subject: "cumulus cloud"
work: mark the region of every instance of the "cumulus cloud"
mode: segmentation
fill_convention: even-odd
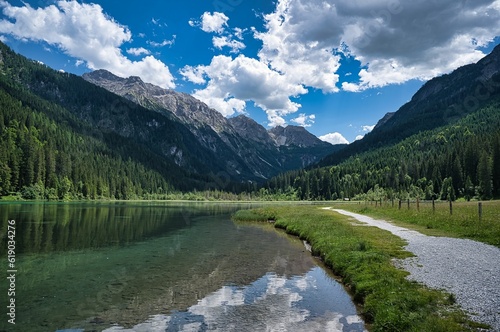
[[[179,70],[179,73],[183,76],[186,81],[189,81],[196,84],[204,84],[208,82],[205,78],[205,73],[204,71],[206,67],[204,66],[191,66],[187,65],[185,66]]]
[[[333,145],[342,144],[349,144],[349,141],[341,134],[337,132],[333,132],[335,133],[331,133],[318,137],[321,140],[329,143]]]
[[[225,28],[229,19],[224,13],[216,12],[212,13],[206,12],[200,17],[201,21],[191,20],[189,22],[190,25],[194,27],[200,27],[204,32],[211,33],[211,32],[220,33],[224,32]]]
[[[195,94],[227,116],[241,110],[244,102],[252,101],[266,111],[271,125],[284,125],[286,116],[299,110],[301,106],[291,101],[291,97],[308,93],[307,88],[317,89],[327,93],[334,93],[340,90],[357,92],[370,88],[403,83],[413,79],[425,80],[450,71],[460,66],[477,61],[484,55],[478,48],[491,42],[495,36],[500,35],[500,0],[462,1],[449,0],[424,2],[420,0],[355,0],[342,2],[331,0],[278,0],[274,11],[263,16],[264,27],[262,31],[252,28],[254,38],[263,42],[256,59],[238,57],[234,59],[215,57],[209,66],[186,67],[181,71],[186,79],[198,84],[206,84],[205,89],[197,90]],[[221,13],[205,13],[197,24],[205,31],[220,34],[212,40],[216,49],[228,48],[236,53],[245,46],[237,43],[244,30],[235,30],[234,35],[228,32],[227,25],[228,17]],[[341,54],[359,60],[362,66],[357,74],[360,80],[340,83],[337,73],[341,65]],[[307,125],[306,119],[301,114],[291,121],[301,125]],[[255,84],[256,78],[264,79],[261,85]],[[272,86],[266,79],[277,78]],[[222,59],[227,67],[219,65]]]
[[[427,80],[463,65],[477,61],[485,55],[477,47],[485,46],[500,34],[500,0],[462,1],[445,0],[441,1],[405,0],[355,0],[342,2],[331,0],[279,0],[275,12],[265,15],[266,31],[254,33],[264,44],[258,56],[273,68],[289,76],[299,83],[329,92],[337,91],[339,59],[334,52],[342,52],[360,60],[364,67],[359,71],[360,82],[342,83],[343,90],[356,92],[369,88],[402,83],[414,79]]]
[[[75,1],[66,1],[62,0],[44,8],[34,8],[27,4],[21,7],[14,6],[5,1],[0,1],[0,6],[6,19],[0,20],[0,33],[8,34],[18,39],[25,39],[35,41],[43,41],[48,44],[56,46],[69,55],[85,62],[90,69],[106,69],[120,76],[140,76],[145,81],[167,88],[175,87],[174,79],[166,65],[154,57],[149,55],[138,61],[132,61],[123,55],[120,48],[125,43],[131,41],[132,35],[128,28],[118,23],[103,12],[103,8],[97,4],[82,4]]]
[[[209,66],[184,67],[180,72],[186,80],[196,83],[208,82],[204,89],[196,90],[193,95],[217,110],[226,116],[245,111],[246,101],[253,101],[255,105],[266,111],[271,126],[284,124],[284,116],[296,112],[302,105],[291,101],[290,97],[307,93],[306,89],[301,85],[289,81],[285,75],[271,69],[265,64],[255,59],[240,55],[235,58],[222,55],[214,56]]]
[[[356,141],[360,140],[364,138],[364,135],[358,135],[357,137],[356,135],[355,141]]]
[[[219,35],[212,38],[212,43],[216,49],[221,50],[226,47],[230,49],[230,53],[238,53],[247,46],[240,40],[243,40],[243,33],[246,29],[236,28],[233,29],[234,35],[229,29],[225,29],[229,26],[227,23],[229,19],[224,13],[216,12],[212,13],[206,12],[199,18],[202,20],[198,21],[191,20],[187,23],[194,27],[198,27],[205,32],[218,34]]]
[[[226,47],[230,48],[230,52],[233,53],[239,53],[239,51],[245,48],[245,44],[240,41],[234,40],[230,38],[232,37],[226,36],[214,36],[213,39],[213,46],[220,50]]]
[[[328,92],[338,92],[337,83],[339,78],[336,72],[340,65],[340,57],[334,54],[334,50],[340,45],[340,36],[335,32],[340,28],[335,25],[336,7],[324,1],[300,1],[284,0],[278,2],[275,12],[264,16],[266,32],[255,32],[255,38],[261,40],[263,45],[258,54],[260,60],[287,77],[291,82],[319,89]]]
[[[133,48],[127,49],[127,53],[133,55],[138,56],[145,55],[149,55],[150,53],[150,51],[144,48],[140,47],[141,48]]]
[[[242,40],[243,40],[243,33],[247,32],[246,31],[246,29],[236,28],[233,29],[234,32],[234,36],[239,39]]]
[[[485,55],[477,47],[485,46],[500,34],[500,13],[498,0],[466,1],[445,0],[441,1],[406,0],[372,1],[368,7],[364,0],[339,3],[338,9],[344,20],[351,19],[351,23],[345,23],[342,35],[343,40],[349,47],[350,52],[367,67],[359,72],[360,82],[354,85],[346,84],[346,88],[351,91],[358,91],[369,88],[402,83],[412,79],[428,80],[433,77],[453,70],[460,66],[477,61]]]
[[[306,115],[305,113],[301,113],[297,118],[290,120],[300,126],[305,127],[309,127],[313,125],[315,121],[315,116],[314,114],[310,115]]]

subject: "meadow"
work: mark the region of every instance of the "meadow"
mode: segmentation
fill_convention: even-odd
[[[393,204],[390,202],[376,203],[372,202],[346,203],[335,203],[331,205],[336,208],[343,209],[353,212],[363,214],[375,218],[390,221],[399,226],[410,228],[427,235],[466,238],[478,241],[500,247],[500,201],[471,202],[452,202],[452,213],[450,213],[450,207],[449,202],[437,202],[433,205],[431,201],[419,202],[418,209],[415,201],[410,202],[409,209],[407,202],[402,202],[400,210],[398,200]],[[479,216],[479,203],[481,203],[481,219]]]

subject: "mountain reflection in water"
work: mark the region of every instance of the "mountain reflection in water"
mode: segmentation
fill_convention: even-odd
[[[19,245],[16,260],[18,272],[16,282],[16,326],[9,326],[9,331],[202,331],[208,330],[231,331],[288,330],[299,331],[329,330],[336,331],[363,331],[363,326],[349,297],[344,290],[305,249],[301,241],[274,229],[273,225],[256,223],[232,223],[230,213],[253,205],[147,202],[105,203],[60,203],[56,204],[26,203],[0,204],[0,233],[5,232],[7,220],[16,219],[16,241]],[[0,293],[6,293],[5,283],[0,283]],[[0,256],[5,257],[4,249],[0,249]]]

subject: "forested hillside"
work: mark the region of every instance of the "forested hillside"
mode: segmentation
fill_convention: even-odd
[[[210,169],[217,170],[217,162],[210,159],[202,160],[206,154],[189,132],[180,125],[160,114],[148,110],[93,85],[74,75],[58,72],[16,54],[0,43],[0,196],[20,192],[24,198],[108,198],[127,199],[175,191],[216,188],[219,184],[214,176],[210,176]],[[229,186],[227,181],[223,184]]]
[[[398,198],[455,199],[459,197],[485,199],[500,197],[500,48],[498,45],[492,52],[477,63],[462,67],[449,74],[430,80],[404,105],[396,113],[386,115],[369,135],[322,160],[316,168],[283,174],[271,180],[263,190],[267,189],[269,194],[308,199],[328,199],[361,198],[373,200]]]
[[[447,199],[455,199],[459,197],[487,199],[500,196],[500,99],[496,98],[488,105],[452,124],[414,135],[396,144],[355,155],[336,165],[301,171],[286,173],[272,179],[263,190],[267,190],[269,194],[303,199],[324,200],[350,198],[354,197],[375,200],[396,198]]]
[[[364,198],[372,199],[417,197],[422,198],[455,199],[459,197],[487,199],[500,196],[500,47],[476,64],[461,68],[453,73],[431,80],[405,105],[393,115],[385,118],[372,133],[325,159],[315,168],[288,172],[271,179],[259,191],[256,182],[242,182],[236,176],[240,173],[228,174],[226,160],[201,144],[195,135],[171,113],[147,109],[71,74],[61,73],[16,54],[0,42],[0,196],[17,195],[30,199],[114,198],[118,199],[171,197],[172,193],[206,191],[202,198],[240,198],[228,191],[247,198],[325,199]],[[300,146],[313,136],[300,128],[289,128],[295,135],[274,136],[287,157],[279,160],[281,164],[290,164],[290,160],[297,160],[296,168],[312,162],[304,159],[304,149],[315,155],[315,145]],[[236,118],[229,122],[238,127],[243,139],[259,141],[258,135],[251,135],[256,124],[246,119]],[[296,145],[285,143],[292,138],[299,141]],[[254,150],[240,152],[241,156]]]
[[[380,121],[372,132],[366,135],[362,140],[354,142],[340,152],[328,156],[319,165],[326,166],[338,164],[353,155],[390,145],[395,144],[406,138],[424,131],[430,130],[451,124],[469,114],[473,113],[490,104],[492,100],[500,96],[500,46],[497,46],[492,52],[477,63],[464,66],[448,74],[433,79],[425,83],[423,87],[413,96],[411,100],[393,114],[389,114]]]

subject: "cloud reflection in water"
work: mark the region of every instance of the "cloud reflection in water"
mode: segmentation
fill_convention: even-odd
[[[320,267],[315,267],[306,274],[302,276],[287,277],[269,273],[247,286],[242,287],[234,286],[225,286],[204,298],[184,312],[175,312],[170,315],[159,315],[153,316],[147,321],[128,329],[117,326],[105,330],[105,332],[180,331],[315,331],[365,331],[363,322],[357,314],[354,306],[342,286],[325,273]]]

